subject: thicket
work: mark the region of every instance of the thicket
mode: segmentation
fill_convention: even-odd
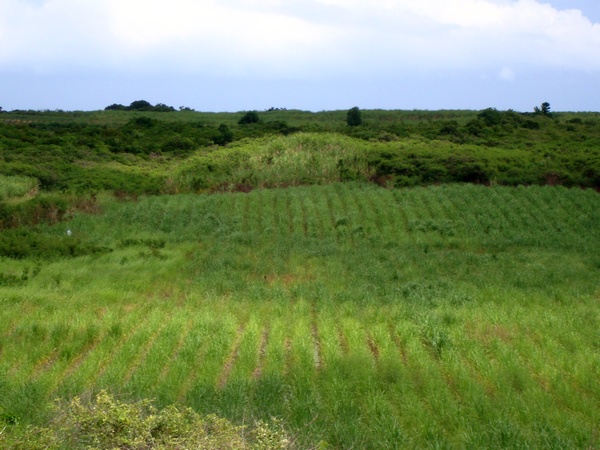
[[[597,151],[586,148],[574,148],[567,150],[522,149],[497,147],[484,147],[471,144],[461,144],[440,140],[430,141],[419,139],[406,139],[401,142],[374,147],[369,157],[369,163],[375,172],[373,180],[383,185],[392,186],[411,186],[453,182],[506,185],[510,186],[525,185],[558,185],[594,188],[600,187],[600,159]]]
[[[153,105],[149,102],[145,100],[139,100],[132,102],[129,106],[125,106],[120,104],[113,104],[106,107],[105,110],[138,111],[163,112],[171,112],[175,111],[175,108],[162,103],[160,103]]]
[[[14,259],[40,259],[49,260],[58,258],[75,257],[91,254],[95,254],[106,253],[112,251],[110,248],[92,244],[78,237],[70,236],[66,234],[62,236],[50,235],[38,232],[34,229],[22,227],[18,228],[4,230],[0,236],[0,257],[4,257]]]
[[[59,222],[65,218],[69,211],[70,203],[65,197],[54,194],[46,194],[23,201],[14,203],[0,202],[0,229],[35,225],[42,223],[54,224]]]
[[[134,101],[136,109],[124,110],[117,108],[95,113],[25,112],[4,112],[0,124],[0,175],[30,178],[43,191],[67,191],[79,193],[111,191],[128,195],[174,193],[189,190],[220,190],[226,185],[246,188],[355,179],[375,181],[380,184],[400,186],[450,182],[493,183],[510,185],[553,184],[600,188],[600,118],[594,113],[549,113],[549,105],[538,112],[526,114],[489,108],[482,111],[367,111],[357,110],[314,113],[277,109],[261,112],[208,114],[186,110],[160,113]],[[299,146],[296,132],[310,136],[311,145]],[[360,112],[360,120],[347,125],[348,113],[353,117]],[[337,172],[330,169],[334,154],[337,158]],[[326,174],[322,174],[323,160],[328,160]],[[331,152],[331,141],[341,149]]]

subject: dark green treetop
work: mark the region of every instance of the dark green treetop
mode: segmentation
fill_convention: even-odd
[[[361,112],[359,108],[355,106],[349,110],[348,110],[346,119],[347,125],[352,127],[361,125],[362,123],[362,117]]]

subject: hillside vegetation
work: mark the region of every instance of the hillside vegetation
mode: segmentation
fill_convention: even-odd
[[[597,189],[598,119],[594,114],[517,115],[511,112],[363,112],[363,126],[346,127],[343,112],[313,113],[274,111],[260,113],[263,123],[239,125],[240,115],[112,110],[93,113],[1,113],[28,123],[2,123],[0,173],[0,447],[6,448],[170,448],[199,446],[209,448],[595,448],[600,445],[597,425],[600,421],[600,283],[600,198]],[[186,133],[227,131],[232,132],[228,143],[198,143]],[[178,138],[195,142],[189,149],[166,150],[163,143]],[[139,148],[135,153],[110,146],[104,134]],[[456,121],[455,133],[440,132],[451,121]],[[479,122],[488,135],[469,133]],[[498,114],[502,122],[485,124]]]
[[[311,113],[296,111],[272,111],[260,113],[258,123],[238,124],[243,114],[212,114],[187,111],[160,113],[155,112],[105,111],[93,113],[0,113],[0,174],[34,177],[39,180],[41,189],[83,192],[110,190],[131,193],[167,193],[219,188],[233,172],[238,178],[232,181],[257,187],[284,179],[262,171],[289,170],[285,182],[292,184],[311,184],[315,174],[293,174],[299,163],[291,157],[304,156],[309,164],[315,159],[327,159],[328,172],[319,176],[340,179],[373,180],[393,186],[407,186],[447,182],[470,182],[507,185],[555,184],[598,188],[600,184],[600,117],[596,114],[525,115],[488,109],[480,112],[435,112],[364,111],[362,126],[347,126],[342,112]],[[240,172],[250,155],[260,165],[250,173]],[[201,181],[177,176],[198,168],[206,173],[200,173]]]

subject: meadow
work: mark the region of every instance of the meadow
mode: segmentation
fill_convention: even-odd
[[[89,398],[105,389],[123,400],[151,399],[160,408],[176,403],[241,424],[280,418],[296,448],[600,448],[600,312],[600,200],[595,190],[552,186],[509,187],[455,184],[397,189],[329,177],[331,165],[321,164],[322,181],[303,187],[276,178],[283,172],[258,160],[255,167],[269,166],[268,178],[281,189],[265,189],[247,173],[239,176],[253,187],[246,192],[189,193],[121,198],[100,193],[66,212],[60,221],[4,230],[0,238],[0,443],[27,431],[27,426],[46,423],[52,399]],[[190,182],[203,154],[174,169],[181,187]],[[274,144],[262,151],[297,161]],[[369,169],[356,162],[355,173]],[[340,160],[333,145],[331,162]]]

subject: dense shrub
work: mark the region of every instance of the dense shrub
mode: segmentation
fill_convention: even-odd
[[[5,257],[15,259],[23,259],[27,258],[42,259],[51,259],[67,257],[76,257],[91,254],[105,253],[112,251],[110,248],[99,246],[86,242],[79,237],[65,235],[59,236],[43,234],[27,228],[3,230],[0,236],[0,257]]]
[[[257,112],[255,111],[248,111],[239,119],[238,124],[242,125],[259,123],[260,122],[260,118]]]
[[[136,111],[159,112],[174,112],[175,108],[162,103],[159,103],[153,106],[151,103],[145,100],[137,100],[133,102],[128,106],[125,106],[121,104],[114,104],[110,105],[105,108],[106,111]]]
[[[144,108],[166,107],[138,100],[129,106],[111,105],[97,123],[68,113],[26,111],[6,113],[5,117],[20,117],[0,121],[0,175],[29,177],[39,180],[40,191],[96,192],[106,190],[131,195],[168,193],[228,186],[277,186],[289,184],[307,184],[332,178],[331,166],[335,169],[336,180],[375,179],[398,185],[426,184],[453,181],[511,184],[539,184],[552,183],[586,187],[598,187],[600,132],[600,122],[595,114],[555,113],[553,120],[542,114],[524,114],[490,108],[480,111],[359,111],[366,119],[361,126],[346,126],[347,110],[314,113],[273,109],[262,114],[270,120],[262,120],[255,111],[249,111],[239,118],[239,113],[211,115],[193,112],[162,114]],[[365,141],[365,145],[354,156],[341,155],[334,161],[326,145],[319,150],[306,152],[287,148],[282,154],[260,146],[272,137],[300,132],[307,137],[309,131],[322,135],[324,143],[341,134]],[[355,169],[357,158],[361,161],[370,160],[369,170]],[[326,175],[316,176],[320,164],[327,160]],[[389,151],[394,155],[390,158],[377,156]],[[115,117],[114,123],[101,122],[107,117]],[[226,146],[236,148],[233,152],[221,148]],[[464,160],[466,167],[457,167]],[[179,178],[184,171],[186,180]],[[244,161],[251,163],[245,169]]]
[[[360,110],[358,107],[354,107],[347,111],[346,122],[348,126],[353,127],[362,125],[362,115]]]
[[[223,123],[219,125],[218,129],[219,135],[215,137],[214,142],[219,145],[225,145],[233,141],[234,139],[234,135],[230,129],[227,125]]]
[[[69,203],[65,198],[57,195],[44,195],[25,201],[14,204],[0,203],[0,229],[39,224],[42,223],[48,223],[52,224],[60,222],[68,212],[69,208]]]

